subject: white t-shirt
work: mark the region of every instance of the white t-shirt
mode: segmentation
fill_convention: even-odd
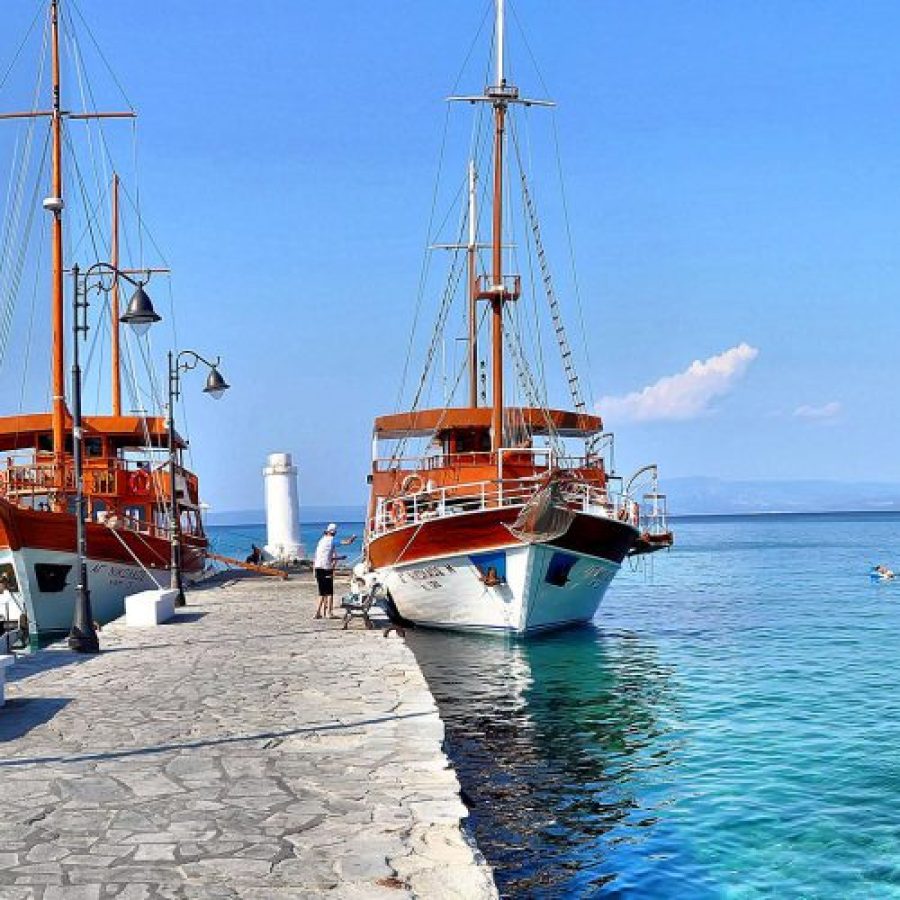
[[[314,558],[314,568],[319,569],[331,570],[335,568],[337,561],[338,555],[334,547],[334,535],[328,534],[324,534],[318,542]]]

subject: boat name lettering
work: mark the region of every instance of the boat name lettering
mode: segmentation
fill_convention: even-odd
[[[140,580],[142,575],[139,570],[132,568],[125,568],[117,566],[111,566],[105,563],[95,563],[90,570],[95,574],[107,569],[106,573],[110,579],[117,579]]]
[[[455,571],[453,565],[439,565],[435,566],[429,566],[398,573],[399,578],[403,584],[409,580],[417,582],[428,581],[447,575],[451,574]]]

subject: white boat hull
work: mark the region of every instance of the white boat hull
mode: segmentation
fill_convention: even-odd
[[[77,556],[73,553],[24,548],[14,551],[7,549],[0,551],[0,565],[11,564],[15,574],[17,589],[0,594],[0,613],[6,608],[8,619],[17,618],[20,611],[27,614],[32,637],[68,632],[73,622]],[[93,619],[103,624],[121,616],[124,611],[124,599],[127,595],[169,584],[169,572],[165,569],[144,569],[138,565],[88,559],[87,567]],[[48,566],[64,574],[54,583],[39,584],[36,566]]]
[[[471,555],[451,555],[403,565],[389,566],[376,571],[375,576],[386,587],[400,617],[421,626],[454,630],[494,633],[525,634],[561,628],[591,621],[594,616],[609,584],[621,566],[607,560],[543,544],[515,545],[499,553],[505,570],[502,583],[492,587],[484,583],[484,562],[477,566]]]

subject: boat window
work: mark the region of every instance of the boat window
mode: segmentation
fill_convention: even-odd
[[[146,510],[143,505],[125,506],[125,515],[130,519],[142,522],[146,520]]]
[[[43,593],[59,593],[65,589],[68,575],[73,566],[64,564],[35,563],[34,570],[38,588]]]
[[[102,439],[99,437],[88,437],[84,439],[85,455],[91,457],[98,457],[102,455],[103,448],[102,445]]]
[[[48,433],[42,433],[37,436],[37,449],[42,452],[52,452],[53,448],[53,444],[52,435]]]
[[[477,453],[490,451],[490,434],[485,430],[469,430],[455,433],[455,449],[457,453]]]
[[[552,554],[545,577],[545,581],[553,586],[562,587],[567,583],[572,569],[579,558],[567,553],[557,551]]]
[[[92,515],[95,521],[101,521],[106,517],[100,515],[107,511],[107,504],[104,500],[96,499],[92,499],[91,503],[92,509]]]

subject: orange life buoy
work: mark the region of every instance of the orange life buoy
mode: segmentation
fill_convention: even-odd
[[[151,481],[149,474],[144,469],[138,469],[129,475],[128,484],[130,492],[137,495],[143,495],[148,493]]]
[[[389,516],[392,524],[397,525],[405,524],[406,520],[406,506],[403,500],[398,498],[392,501],[389,507]]]
[[[424,487],[424,482],[420,475],[414,473],[407,476],[402,483],[401,489],[405,493],[420,493]]]

